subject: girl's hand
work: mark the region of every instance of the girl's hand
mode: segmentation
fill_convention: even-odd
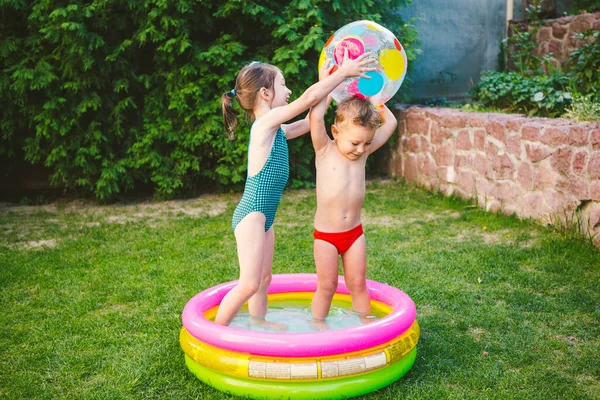
[[[331,60],[332,59],[328,58],[323,63],[319,71],[319,81],[320,81],[328,77],[335,66],[335,64],[331,65]]]
[[[367,79],[371,79],[364,73],[376,70],[376,67],[370,67],[369,64],[373,64],[376,60],[372,58],[366,58],[372,54],[372,52],[368,52],[364,53],[355,59],[350,59],[348,56],[348,49],[344,47],[344,55],[343,60],[338,70],[338,72],[345,74],[346,77],[354,77],[359,76]]]

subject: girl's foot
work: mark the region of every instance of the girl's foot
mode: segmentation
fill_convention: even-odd
[[[250,320],[250,326],[256,326],[268,329],[273,331],[280,332],[286,332],[288,329],[287,325],[283,323],[269,322],[263,317],[256,317],[252,316]]]

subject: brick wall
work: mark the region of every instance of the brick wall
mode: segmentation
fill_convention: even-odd
[[[572,51],[582,46],[582,40],[573,37],[576,33],[581,33],[589,29],[600,30],[600,12],[592,14],[587,13],[574,16],[568,16],[544,21],[538,30],[536,38],[537,46],[533,54],[541,58],[552,52],[551,60],[555,67],[559,65],[563,65]],[[509,27],[509,36],[516,25],[522,30],[527,29],[527,23],[522,21],[511,21]]]
[[[467,113],[454,109],[409,107],[398,110],[399,144],[392,154],[390,168],[393,175],[400,176],[430,190],[438,190],[445,194],[475,199],[481,207],[493,212],[513,213],[520,217],[535,219],[547,223],[579,211],[589,233],[600,232],[600,123],[578,124],[572,120],[558,119],[530,118],[519,115],[484,113]],[[600,247],[600,233],[595,239]]]

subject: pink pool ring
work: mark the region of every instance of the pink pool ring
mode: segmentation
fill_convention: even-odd
[[[219,305],[224,296],[235,286],[236,281],[226,283],[207,289],[193,297],[184,307],[182,318],[184,328],[194,337],[209,345],[236,352],[257,355],[285,357],[309,357],[324,356],[354,352],[381,345],[403,334],[415,323],[416,311],[415,304],[407,294],[398,289],[383,283],[367,280],[367,286],[371,299],[388,305],[393,311],[382,318],[360,326],[336,330],[317,332],[287,333],[271,332],[259,332],[219,325],[207,319],[204,315],[207,311]],[[315,293],[317,284],[317,274],[274,274],[268,294],[303,292]],[[340,277],[337,292],[345,294],[349,293],[342,276]]]

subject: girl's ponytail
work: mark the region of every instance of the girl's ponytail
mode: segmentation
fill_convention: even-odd
[[[225,129],[229,139],[234,140],[234,131],[237,127],[238,123],[237,117],[238,113],[234,108],[232,103],[232,99],[236,94],[234,90],[225,93],[221,96],[222,108]]]
[[[251,118],[251,120],[254,120],[253,112],[255,105],[258,91],[263,87],[269,90],[273,88],[275,78],[279,70],[275,67],[269,64],[258,62],[253,62],[241,69],[236,79],[235,89],[222,94],[221,98],[225,129],[227,134],[230,139],[234,138],[234,131],[238,125],[238,113],[233,106],[233,97],[236,97],[241,108],[245,110]]]

